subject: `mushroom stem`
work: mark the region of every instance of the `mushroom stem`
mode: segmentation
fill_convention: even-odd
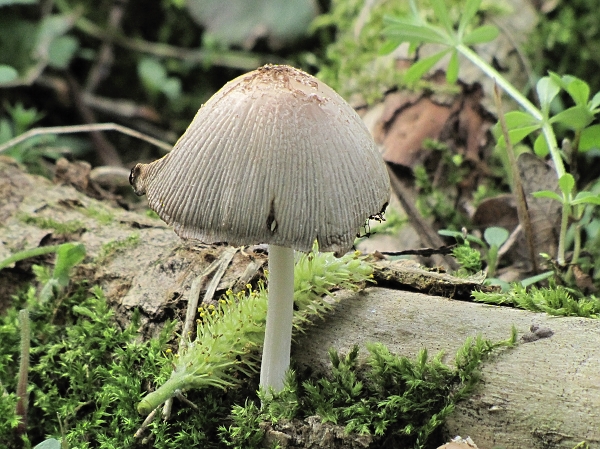
[[[283,389],[286,371],[289,369],[292,330],[294,285],[294,249],[273,245],[269,245],[269,269],[268,292],[268,302],[264,345],[263,349],[260,379],[260,384],[267,392],[271,389],[276,393]]]

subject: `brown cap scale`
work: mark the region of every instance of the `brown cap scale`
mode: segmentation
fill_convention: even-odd
[[[386,167],[366,127],[355,111],[331,88],[308,74],[292,67],[268,65],[232,80],[203,105],[186,131],[169,154],[150,164],[137,164],[131,172],[130,181],[137,195],[147,194],[150,207],[182,237],[196,239],[206,243],[225,242],[235,246],[263,243],[269,243],[269,297],[261,373],[261,386],[281,390],[289,362],[293,309],[293,250],[310,251],[316,239],[321,250],[343,253],[351,248],[356,234],[369,218],[383,212],[389,200],[390,188]]]

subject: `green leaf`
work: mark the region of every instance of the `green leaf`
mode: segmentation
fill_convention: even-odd
[[[593,121],[594,117],[589,110],[587,106],[578,105],[564,110],[550,118],[549,123],[560,123],[573,130],[580,130],[586,127]]]
[[[572,205],[585,204],[589,204],[600,205],[600,196],[587,191],[583,191],[578,193],[575,198],[571,203]]]
[[[471,45],[483,43],[488,42],[494,40],[498,36],[499,32],[498,28],[492,25],[482,25],[484,26],[477,27],[463,38],[462,43],[466,45]]]
[[[524,287],[527,287],[536,283],[539,282],[543,281],[550,278],[555,275],[554,271],[546,271],[548,272],[541,273],[537,275],[523,279],[520,284]]]
[[[1,64],[0,65],[0,84],[7,83],[13,81],[18,78],[18,73],[16,69],[9,65]]]
[[[543,134],[539,134],[541,135],[538,135],[534,143],[534,151],[536,155],[540,157],[544,157],[548,155],[549,153],[549,148],[546,140]]]
[[[450,60],[447,66],[446,73],[446,79],[449,84],[454,84],[457,82],[459,73],[459,65],[458,52],[454,49],[451,54]]]
[[[574,101],[576,105],[587,106],[589,98],[590,92],[590,88],[588,84],[582,80],[578,78],[574,77],[569,77],[569,80],[566,84],[566,89],[567,91]]]
[[[462,12],[459,24],[458,33],[459,37],[463,36],[464,32],[471,21],[476,15],[481,3],[481,0],[468,0],[465,5]]]
[[[49,52],[52,42],[58,37],[63,35],[72,28],[74,19],[69,15],[52,15],[44,18],[40,24],[37,35],[35,49],[35,53],[38,58],[45,59],[49,57]]]
[[[535,198],[546,198],[553,199],[560,202],[561,203],[563,203],[563,198],[555,192],[546,190],[547,191],[540,191],[532,193],[532,194]]]
[[[505,120],[508,130],[519,128],[531,126],[540,126],[539,121],[534,117],[530,114],[525,112],[519,111],[510,111],[504,115]]]
[[[66,36],[61,36],[53,40],[49,48],[48,56],[49,58],[49,65],[54,68],[61,69],[66,69],[69,65],[76,52],[79,47],[79,41],[72,36],[64,35]]]
[[[380,47],[378,51],[378,55],[382,56],[387,55],[394,51],[402,42],[402,40],[398,39],[396,39],[388,38]]]
[[[66,243],[61,245],[57,251],[57,255],[54,269],[52,277],[57,280],[58,284],[62,287],[66,287],[68,285],[70,278],[70,271],[75,265],[82,261],[86,253],[85,248],[82,244],[76,243]]]
[[[445,4],[445,0],[431,0],[431,4],[434,11],[435,16],[440,22],[444,27],[448,33],[453,34],[453,24]]]
[[[509,232],[505,228],[499,227],[488,227],[484,232],[484,239],[490,246],[494,246],[499,247],[507,240],[509,236]]]
[[[536,130],[540,129],[540,125],[529,125],[531,126],[526,126],[519,128],[513,129],[508,132],[511,144],[515,145],[521,141],[530,134]],[[502,133],[498,139],[498,144],[501,148],[506,145],[504,136]]]
[[[547,115],[552,101],[560,91],[559,85],[553,80],[547,76],[541,78],[536,85],[536,89],[542,109],[546,113],[543,115]]]
[[[406,72],[404,78],[405,82],[409,84],[417,81],[448,53],[450,49],[444,50],[426,58],[418,61],[409,68]]]
[[[387,27],[383,30],[383,34],[388,37],[395,39],[399,39],[403,42],[418,43],[416,44],[427,43],[436,43],[444,45],[448,45],[449,37],[441,28],[428,25],[415,25],[406,23],[404,24],[393,24]]]
[[[596,124],[588,127],[582,130],[580,137],[578,150],[583,152],[588,151],[595,148],[600,150],[600,125]]]
[[[575,186],[575,180],[573,176],[569,173],[566,173],[560,177],[558,181],[559,186],[564,195],[567,196],[571,194]]]
[[[597,93],[596,93],[590,102],[588,107],[593,111],[595,112],[595,111],[600,105],[600,92],[599,92]]]

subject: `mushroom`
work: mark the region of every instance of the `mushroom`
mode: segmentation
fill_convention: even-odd
[[[283,388],[285,373],[289,366],[293,310],[294,250],[309,252],[316,240],[321,251],[334,251],[338,255],[350,250],[357,233],[370,217],[380,217],[389,201],[390,189],[386,166],[367,129],[358,115],[333,89],[303,71],[285,65],[266,65],[229,82],[201,107],[191,124],[169,154],[149,164],[138,164],[131,170],[130,181],[137,195],[147,194],[149,206],[183,238],[197,239],[205,243],[226,242],[235,246],[267,243],[269,247],[268,307],[260,379],[261,387],[278,391]]]

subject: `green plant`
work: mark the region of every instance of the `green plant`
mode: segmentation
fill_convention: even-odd
[[[138,405],[138,411],[145,416],[179,391],[215,387],[226,389],[233,387],[241,381],[241,375],[248,376],[257,369],[257,355],[263,341],[267,306],[267,294],[261,284],[257,290],[252,290],[249,285],[247,292],[241,292],[236,295],[230,290],[220,302],[220,309],[200,310],[201,319],[197,328],[197,335],[174,361],[174,370],[170,378],[142,400]],[[333,306],[323,300],[322,295],[330,295],[333,288],[357,288],[372,278],[372,267],[356,254],[348,254],[340,258],[335,258],[332,253],[319,253],[315,246],[315,251],[301,256],[295,264],[294,291],[295,310],[293,323],[296,331],[303,329],[316,317],[320,316]]]
[[[331,371],[317,378],[311,378],[299,383],[293,373],[289,375],[286,387],[281,394],[260,395],[263,405],[260,410],[253,402],[247,402],[245,406],[236,408],[232,427],[221,427],[221,436],[233,447],[255,447],[261,441],[263,433],[257,430],[257,423],[264,421],[274,423],[318,415],[323,422],[331,422],[345,427],[346,431],[373,435],[396,447],[423,448],[429,437],[444,421],[456,403],[469,395],[478,381],[481,362],[495,349],[514,345],[516,341],[516,331],[513,327],[511,337],[504,341],[494,343],[480,337],[468,338],[458,351],[452,365],[442,363],[442,352],[431,359],[424,348],[414,359],[393,355],[387,348],[380,344],[368,344],[369,357],[365,363],[359,363],[357,346],[343,356],[333,349],[329,351]]]
[[[553,73],[540,79],[535,87],[541,104],[539,109],[496,70],[468,47],[493,40],[499,32],[494,26],[486,25],[469,28],[477,14],[481,0],[467,0],[456,29],[443,0],[430,0],[440,25],[433,25],[424,21],[419,14],[415,2],[411,0],[412,15],[408,17],[390,17],[385,32],[389,40],[386,49],[391,50],[403,42],[409,42],[413,47],[425,43],[432,43],[445,47],[441,51],[414,64],[405,74],[405,81],[417,80],[446,55],[450,55],[446,75],[449,82],[455,82],[459,75],[458,55],[462,54],[493,80],[525,110],[509,112],[505,117],[511,142],[515,144],[534,132],[540,132],[533,145],[535,152],[542,156],[549,153],[553,160],[559,183],[571,189],[561,188],[562,194],[563,211],[558,249],[556,259],[560,267],[565,264],[565,243],[567,229],[574,205],[595,204],[600,200],[595,196],[586,194],[577,196],[574,192],[574,186],[565,170],[563,158],[557,143],[554,127],[558,125],[566,126],[574,132],[574,151],[584,151],[586,147],[580,145],[581,141],[590,142],[600,136],[600,128],[589,126],[600,109],[600,92],[590,98],[590,87],[583,81],[571,76],[559,76]],[[551,104],[561,90],[569,95],[575,105],[554,115],[551,114]],[[505,146],[504,136],[498,138],[499,145]]]
[[[472,235],[466,235],[459,232],[447,230],[440,230],[438,234],[446,236],[453,237],[460,243],[453,251],[453,254],[467,275],[473,274],[481,270],[481,260],[479,251],[471,247],[470,243],[475,243],[480,247],[486,262],[487,268],[487,278],[493,278],[498,264],[498,252],[501,246],[508,238],[509,234],[506,229],[499,227],[489,227],[484,231],[483,240]]]
[[[540,288],[532,287],[528,289],[524,286],[519,284],[513,284],[509,292],[495,293],[473,292],[472,294],[475,301],[498,305],[509,305],[537,312],[544,312],[551,315],[562,316],[577,316],[589,318],[600,318],[600,300],[595,296],[584,296],[574,290],[559,286],[555,286],[551,288]]]

